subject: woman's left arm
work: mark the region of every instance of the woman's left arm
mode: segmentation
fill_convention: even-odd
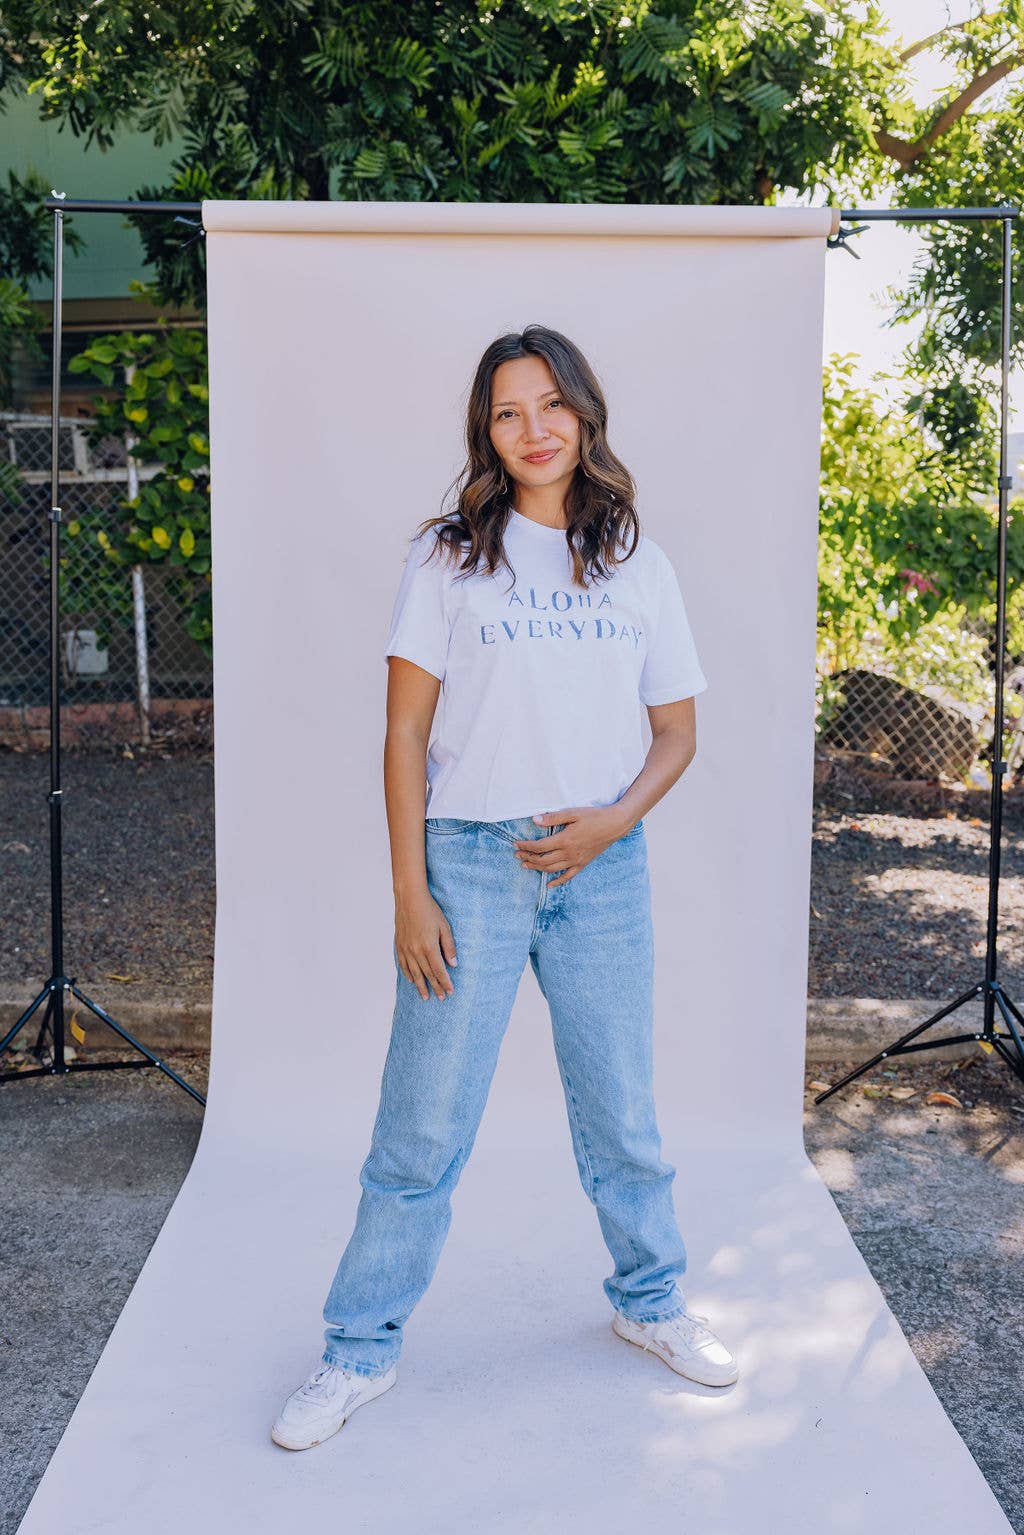
[[[535,819],[540,824],[565,824],[562,830],[545,839],[516,839],[516,851],[522,866],[560,874],[550,881],[549,889],[568,880],[609,845],[629,832],[680,778],[696,753],[695,696],[661,705],[647,705],[653,737],[642,770],[619,800],[611,805],[549,812]]]
[[[618,827],[617,836],[625,835],[657,803],[680,778],[696,754],[696,720],[695,697],[647,707],[652,733],[652,740],[643,768],[626,792],[612,805],[601,808],[611,816],[611,824]]]

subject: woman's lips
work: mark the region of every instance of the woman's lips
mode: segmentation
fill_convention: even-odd
[[[546,462],[560,450],[556,449],[552,449],[539,454],[524,455],[527,462],[536,463]]]

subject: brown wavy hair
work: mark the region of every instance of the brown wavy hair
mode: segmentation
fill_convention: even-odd
[[[575,584],[608,578],[615,566],[632,555],[639,541],[640,527],[635,505],[636,489],[632,476],[608,445],[606,401],[595,373],[578,347],[563,334],[542,325],[529,325],[520,333],[510,332],[495,339],[482,354],[471,386],[465,425],[467,461],[442,498],[442,507],[453,490],[458,490],[455,511],[426,519],[417,529],[417,536],[434,527],[437,547],[444,546],[449,560],[457,552],[463,555],[459,570],[470,575],[483,559],[488,574],[494,574],[500,562],[516,577],[504,549],[503,535],[514,503],[503,464],[489,437],[493,373],[505,361],[535,355],[547,361],[562,400],[579,416],[579,461],[566,495],[567,539]]]

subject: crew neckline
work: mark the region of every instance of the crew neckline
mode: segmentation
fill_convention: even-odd
[[[542,536],[555,537],[564,542],[567,530],[566,528],[558,528],[543,524],[522,514],[514,507],[510,507],[511,515],[519,524],[538,531]]]

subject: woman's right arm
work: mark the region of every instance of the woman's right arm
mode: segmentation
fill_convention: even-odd
[[[389,831],[395,908],[395,946],[399,967],[426,1000],[431,986],[439,999],[454,991],[445,963],[456,964],[455,942],[446,917],[429,892],[426,870],[424,818],[426,783],[426,759],[432,723],[441,686],[437,676],[401,656],[388,656],[387,720],[384,753],[385,804]]]

